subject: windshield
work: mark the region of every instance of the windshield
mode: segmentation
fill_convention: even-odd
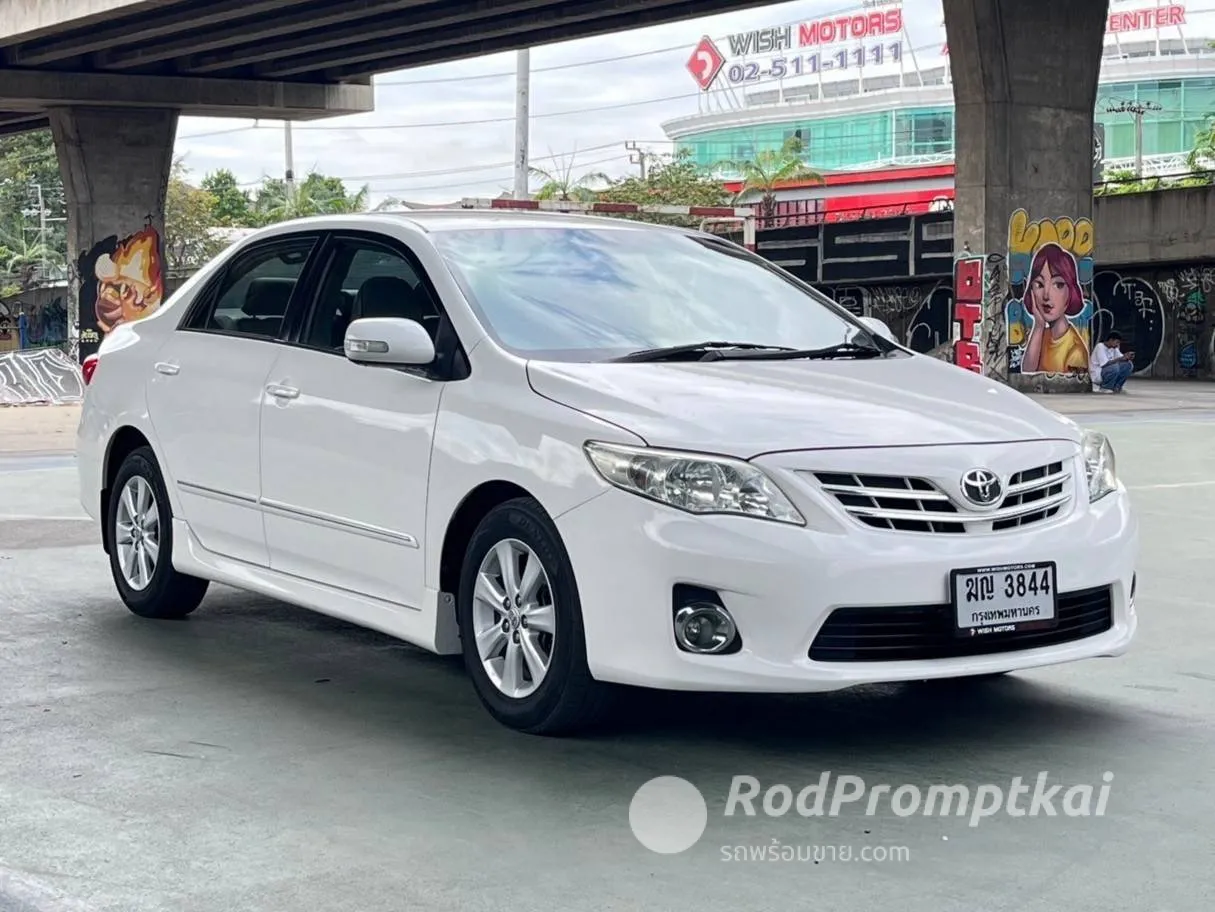
[[[619,227],[522,227],[443,230],[431,236],[488,331],[505,348],[523,357],[576,361],[599,360],[641,350],[713,340],[812,349],[871,338],[869,332],[824,297],[793,282],[758,257],[725,241],[624,224]]]

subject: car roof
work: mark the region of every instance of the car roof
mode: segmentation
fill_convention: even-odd
[[[552,211],[497,209],[453,209],[371,212],[307,217],[273,224],[272,231],[261,230],[262,235],[306,228],[350,228],[357,225],[406,223],[425,233],[438,233],[449,230],[521,228],[588,228],[666,232],[700,235],[704,233],[695,228],[654,224],[621,217]]]

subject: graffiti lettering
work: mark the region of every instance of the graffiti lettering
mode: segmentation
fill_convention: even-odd
[[[951,283],[947,281],[941,281],[934,286],[913,316],[907,336],[907,345],[915,351],[926,354],[936,353],[950,341],[953,310],[953,291]],[[948,358],[948,348],[937,357]]]
[[[1091,258],[1094,248],[1095,234],[1092,221],[1086,217],[1075,221],[1069,218],[1044,219],[1031,223],[1026,209],[1017,209],[1010,218],[1008,233],[1008,253],[1010,265],[1010,280],[1015,286],[1023,283],[1033,255],[1038,249],[1048,244],[1058,245],[1078,259]]]
[[[836,302],[858,316],[873,316],[885,322],[894,334],[915,351],[926,354],[935,354],[942,349],[942,357],[947,351],[952,321],[952,285],[948,280],[942,280],[930,284],[910,285],[856,286],[837,286],[824,289]]]
[[[958,260],[955,266],[954,316],[957,336],[954,346],[954,362],[957,366],[982,374],[982,362],[979,345],[983,316],[983,257],[966,257]]]

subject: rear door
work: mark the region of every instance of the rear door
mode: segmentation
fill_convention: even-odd
[[[147,387],[148,413],[164,453],[166,482],[176,487],[183,516],[204,548],[211,552],[265,567],[269,562],[259,500],[259,439],[262,394],[270,370],[280,353],[286,318],[320,237],[315,233],[280,236],[261,242],[236,255],[196,299],[180,325],[157,354]]]

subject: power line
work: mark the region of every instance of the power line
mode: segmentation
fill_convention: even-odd
[[[513,166],[513,160],[493,163],[465,166],[454,168],[423,171],[388,173],[365,175],[343,175],[338,179],[354,182],[361,182],[455,175],[477,171],[490,170]],[[616,142],[560,153],[529,157],[530,162],[551,161],[568,157],[572,158],[581,153],[595,152],[618,147],[621,143]],[[237,186],[246,187],[258,186],[265,178],[254,181],[241,182]],[[610,160],[625,157],[619,155]]]
[[[494,118],[403,124],[374,124],[362,126],[328,125],[296,127],[299,132],[330,132],[334,131],[355,132],[375,130],[389,130],[456,127],[461,126],[476,126],[515,122],[513,115]],[[569,116],[623,109],[700,97],[704,93],[697,91],[641,100],[532,114],[531,119]],[[771,77],[747,83],[746,87],[754,87],[784,82],[784,80]],[[254,125],[225,132],[259,129],[279,129],[275,127]],[[194,134],[180,139],[196,138],[210,134]],[[912,52],[936,46],[934,44],[912,49]]]
[[[409,193],[429,190],[450,189],[499,183],[510,184],[514,174],[506,174],[500,177],[489,177],[472,181],[463,181],[456,183],[433,184],[420,186],[392,188],[377,188],[376,193]],[[586,163],[581,167],[589,168],[624,159],[628,156],[623,154]]]

